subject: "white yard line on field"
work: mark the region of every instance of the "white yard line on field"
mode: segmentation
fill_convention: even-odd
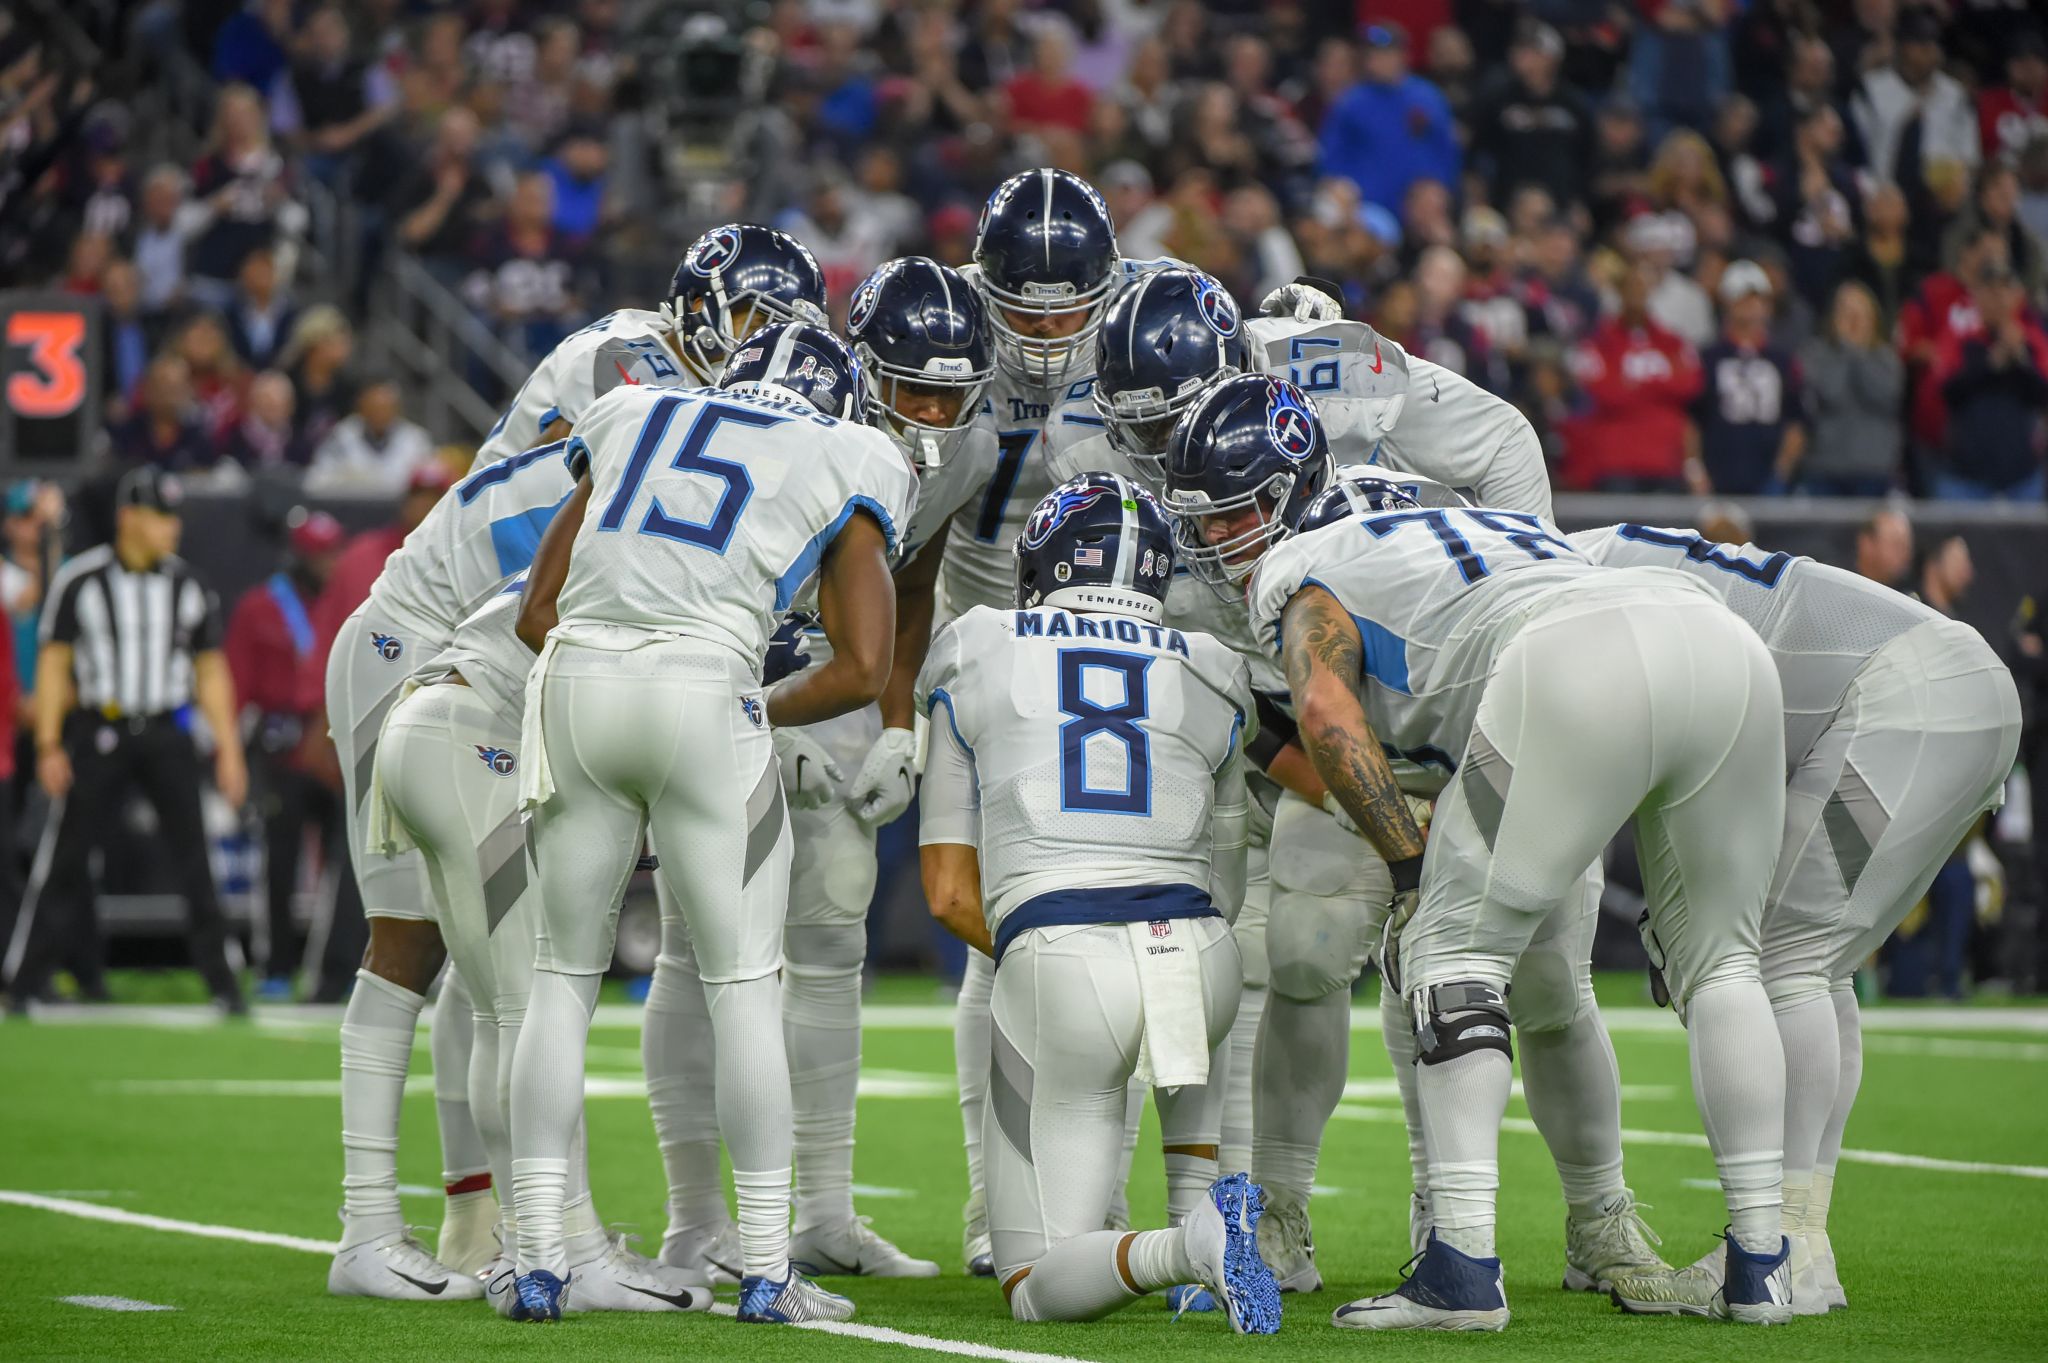
[[[0,1189],[0,1204],[12,1204],[85,1219],[215,1239],[263,1245],[331,1256],[338,1247],[335,1243],[242,1228],[166,1218],[31,1193]],[[1077,1357],[1003,1348],[856,1323],[819,1321],[802,1323],[799,1328],[851,1339],[1003,1363],[1090,1363]],[[174,1310],[136,1301],[121,1306],[107,1305],[127,1299],[108,1297],[74,1297],[61,1300],[113,1310]],[[716,1304],[711,1310],[728,1317],[736,1312],[730,1304]]]
[[[167,1312],[179,1310],[174,1306],[142,1301],[125,1297],[105,1295],[74,1295],[54,1299],[61,1303],[92,1309],[117,1312]]]
[[[1933,1172],[2000,1175],[2035,1180],[2048,1180],[2048,1167],[1954,1160],[1895,1152],[1843,1148],[1839,1157],[1844,1162],[1868,1164]],[[1704,1134],[1623,1128],[1621,1134],[1625,1143],[1710,1149]],[[1382,1108],[1342,1103],[1334,1114],[1338,1119],[1381,1124],[1406,1124],[1399,1108]],[[1534,1121],[1511,1117],[1504,1120],[1501,1129],[1518,1134],[1540,1135]]]
[[[208,1078],[93,1080],[92,1087],[99,1092],[159,1096],[287,1097],[334,1098],[341,1093],[340,1078],[258,1079]],[[957,1092],[954,1075],[880,1069],[862,1072],[857,1093],[864,1099],[955,1099]],[[585,1099],[645,1098],[645,1079],[639,1075],[589,1074],[585,1082]],[[409,1095],[427,1094],[433,1092],[432,1074],[412,1074],[404,1087]]]

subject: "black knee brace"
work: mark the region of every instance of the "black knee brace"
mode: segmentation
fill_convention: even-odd
[[[1495,1049],[1513,1059],[1507,991],[1483,982],[1459,981],[1419,989],[1412,998],[1420,1063],[1432,1065],[1452,1060],[1480,1049]]]

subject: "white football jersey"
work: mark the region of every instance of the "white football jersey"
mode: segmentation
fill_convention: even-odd
[[[576,486],[564,440],[515,454],[467,477],[447,493],[390,558],[370,590],[371,601],[438,630],[442,645],[457,625],[509,579],[529,567],[543,532]],[[439,649],[421,649],[424,657]]]
[[[1851,681],[1869,658],[1886,644],[1920,624],[1942,618],[1932,608],[1852,572],[1782,552],[1766,552],[1751,544],[1714,543],[1687,529],[1625,524],[1578,532],[1566,537],[1592,562],[1613,567],[1654,566],[1678,570],[1699,581],[1756,631],[1773,657],[1783,687],[1788,771],[1804,759],[1836,714]]]
[[[977,607],[939,631],[916,685],[917,704],[934,725],[949,725],[973,760],[974,791],[959,794],[978,803],[979,819],[969,828],[980,850],[984,908],[992,935],[1008,912],[1037,895],[1060,889],[1185,884],[1208,890],[1216,780],[1256,723],[1245,662],[1211,638],[1121,616],[1044,608],[1026,611]]]
[[[541,443],[541,434],[558,416],[576,427],[595,398],[621,385],[694,386],[710,384],[716,376],[697,375],[667,344],[670,329],[657,312],[620,308],[565,338],[538,364],[480,446],[472,469],[479,469]]]
[[[1262,645],[1278,654],[1281,613],[1303,585],[1323,587],[1352,616],[1362,639],[1361,701],[1380,741],[1408,760],[1448,772],[1456,769],[1496,653],[1534,613],[1587,598],[1588,588],[1612,593],[1627,589],[1577,551],[1555,527],[1533,514],[1478,508],[1426,508],[1359,515],[1284,541],[1263,556],[1252,579],[1250,598],[1252,625]],[[1665,589],[1696,590],[1683,576],[1637,569]]]
[[[772,630],[810,584],[831,541],[857,511],[878,520],[893,556],[917,503],[916,475],[902,450],[879,430],[819,414],[799,397],[762,390],[665,390],[626,386],[599,398],[568,443],[572,463],[589,466],[592,490],[559,600],[561,630],[571,636],[578,624],[617,625],[718,640],[759,665]]]
[[[457,626],[448,647],[416,671],[412,679],[423,685],[443,680],[456,671],[501,720],[516,729],[522,722],[527,684],[535,659],[533,651],[516,635],[516,624],[527,576],[522,572]]]

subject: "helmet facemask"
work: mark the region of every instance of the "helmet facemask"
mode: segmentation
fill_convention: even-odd
[[[1289,504],[1300,475],[1278,471],[1258,486],[1225,498],[1213,499],[1198,491],[1167,492],[1164,499],[1173,516],[1179,556],[1196,578],[1218,589],[1238,586],[1251,576],[1261,556],[1292,533],[1280,510]],[[1218,543],[1209,543],[1204,524],[1207,519],[1247,511],[1257,511],[1257,522]]]
[[[991,335],[999,365],[1021,381],[1039,388],[1055,387],[1066,380],[1084,346],[1090,355],[1115,276],[1113,272],[1091,288],[1078,292],[1069,284],[1024,283],[1024,292],[1012,292],[997,285],[983,273],[977,283],[988,301]],[[1018,329],[1011,319],[1010,312],[1050,317],[1084,316],[1084,322],[1070,335],[1053,338],[1032,336]]]
[[[924,371],[884,362],[872,346],[862,343],[855,348],[868,380],[867,422],[894,438],[920,469],[938,469],[957,452],[981,411],[993,369],[974,370],[966,359],[932,359]],[[950,419],[938,421],[918,420],[898,409],[901,402],[916,395],[935,397],[943,404],[952,403]]]
[[[1208,377],[1183,383],[1181,390],[1169,398],[1157,387],[1106,395],[1099,377],[1092,395],[1095,407],[1105,424],[1106,434],[1111,446],[1126,456],[1154,493],[1164,488],[1166,480],[1166,456],[1169,439],[1176,422],[1212,384],[1239,372],[1226,365]]]

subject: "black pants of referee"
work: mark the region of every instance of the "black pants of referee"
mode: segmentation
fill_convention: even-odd
[[[227,934],[211,871],[200,809],[202,768],[193,740],[170,716],[112,721],[79,711],[66,722],[65,744],[73,770],[73,783],[45,832],[47,858],[40,853],[24,901],[25,943],[8,991],[17,1002],[37,997],[79,930],[90,931],[93,906],[90,859],[107,829],[119,818],[127,793],[139,790],[155,809],[165,849],[187,909],[192,962],[216,998],[239,1007],[243,997],[227,956]]]

